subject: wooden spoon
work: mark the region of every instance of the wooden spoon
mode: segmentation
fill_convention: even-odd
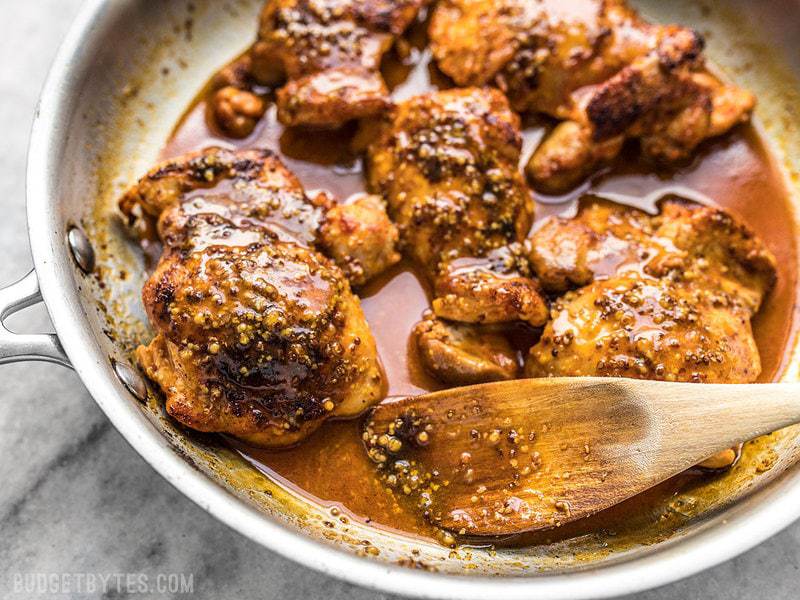
[[[636,495],[724,449],[800,421],[800,384],[693,384],[605,378],[542,378],[483,384],[385,402],[375,408],[367,420],[364,438],[370,456],[379,466],[381,477],[401,498],[405,497],[434,524],[463,535],[500,536],[552,528],[593,514]]]

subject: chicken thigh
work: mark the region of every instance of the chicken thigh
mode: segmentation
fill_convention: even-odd
[[[609,376],[705,383],[750,383],[761,374],[761,361],[750,324],[776,277],[775,259],[759,239],[724,211],[675,200],[664,201],[660,215],[654,218],[640,211],[590,199],[573,220],[555,219],[544,225],[533,238],[532,261],[547,288],[559,292],[576,285],[584,286],[568,292],[553,304],[551,319],[528,358],[525,369],[528,377],[557,376]],[[736,450],[727,450],[699,465],[708,468],[726,467],[736,458]]]
[[[384,396],[383,376],[375,344],[358,301],[341,269],[316,249],[317,236],[331,208],[328,197],[309,198],[293,175],[268,150],[231,152],[214,149],[160,166],[129,190],[120,202],[121,209],[132,221],[157,218],[157,231],[164,247],[163,256],[143,289],[144,304],[157,335],[153,341],[136,352],[140,365],[165,394],[167,413],[195,430],[227,433],[259,447],[284,446],[301,441],[329,417],[354,417]]]
[[[529,231],[533,216],[532,198],[518,170],[521,142],[518,117],[511,111],[504,96],[496,90],[465,89],[438,92],[415,97],[399,105],[382,123],[368,152],[368,178],[371,189],[386,198],[390,215],[399,228],[401,249],[424,270],[434,284],[434,312],[450,320],[477,323],[493,323],[522,320],[539,326],[547,319],[547,311],[536,282],[529,277],[527,260],[518,247]]]
[[[596,279],[606,279],[620,272],[636,268],[649,257],[668,246],[668,241],[655,239],[656,227],[653,217],[645,212],[586,195],[581,201],[578,214],[572,219],[549,218],[539,226],[530,242],[529,260],[544,289],[551,294],[562,294],[571,289],[584,286]]]
[[[229,71],[214,99],[215,111],[218,122],[236,124],[231,112],[246,121],[259,112],[254,93],[242,89],[242,70],[252,82],[271,87],[284,84],[277,92],[278,119],[285,125],[325,128],[337,128],[348,121],[378,114],[389,106],[388,90],[380,72],[381,58],[413,21],[427,0],[268,0],[262,12],[258,38],[248,54],[238,63],[240,68]]]
[[[644,154],[658,161],[671,162],[686,158],[704,139],[722,134],[739,122],[747,120],[755,102],[752,93],[724,83],[706,71],[702,54],[704,41],[695,31],[675,25],[661,26],[646,22],[622,0],[442,0],[437,6],[430,25],[431,48],[440,68],[460,85],[495,84],[507,93],[515,110],[542,112],[563,121],[541,144],[529,162],[527,172],[534,185],[543,192],[561,192],[575,185],[602,163],[618,155],[626,138],[638,138]]]

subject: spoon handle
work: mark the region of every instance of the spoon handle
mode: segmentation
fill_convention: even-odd
[[[635,396],[654,413],[653,423],[658,423],[661,446],[665,459],[678,461],[687,467],[702,459],[736,443],[763,435],[800,422],[800,384],[711,384],[665,383],[654,384],[646,381],[620,380],[629,396]]]

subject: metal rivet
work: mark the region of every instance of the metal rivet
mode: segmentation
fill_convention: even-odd
[[[83,231],[76,226],[71,226],[68,232],[67,238],[70,249],[74,259],[81,270],[85,273],[90,273],[94,270],[95,262],[95,254],[91,244]]]
[[[126,388],[141,402],[145,402],[147,398],[147,386],[144,379],[138,370],[125,363],[113,361],[113,365],[116,375]]]

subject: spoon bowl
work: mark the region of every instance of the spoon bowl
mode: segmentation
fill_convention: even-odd
[[[382,480],[436,526],[470,536],[499,536],[551,529],[599,512],[644,491],[737,443],[800,421],[800,386],[788,384],[699,384],[588,377],[531,379],[476,385],[386,402],[375,408],[366,422],[365,441],[371,458],[378,464]]]

